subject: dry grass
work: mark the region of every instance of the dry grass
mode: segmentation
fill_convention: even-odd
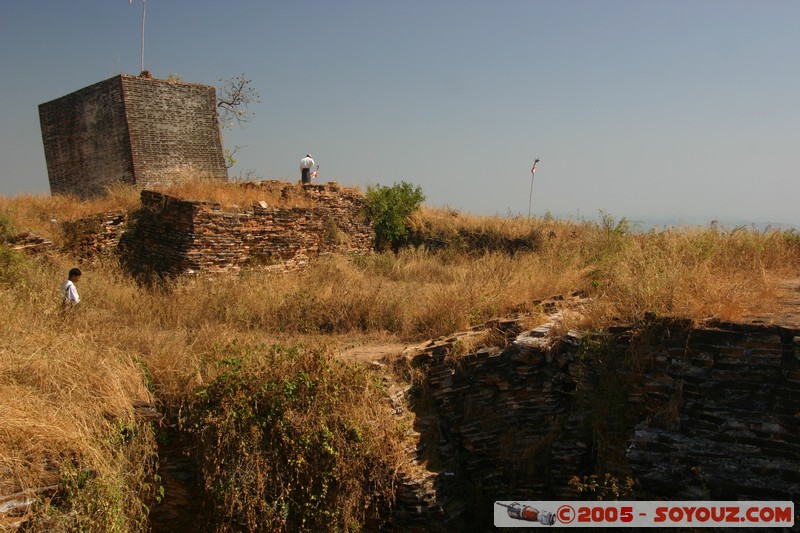
[[[29,194],[12,197],[0,196],[0,217],[5,216],[11,220],[13,228],[16,232],[30,231],[52,240],[58,240],[61,232],[59,224],[63,222],[75,221],[81,218],[109,211],[129,211],[139,206],[139,190],[124,184],[115,184],[107,189],[108,194],[87,200],[81,200],[69,195],[35,195]]]
[[[307,207],[311,205],[311,201],[302,194],[302,190],[299,186],[285,182],[230,182],[208,179],[186,179],[167,186],[152,188],[160,192],[188,200],[218,203],[225,208],[236,208],[249,209],[253,203],[264,201],[271,206],[281,205],[288,207]],[[286,193],[281,193],[281,188],[285,188]]]
[[[219,362],[231,356],[231,346],[306,345],[306,349],[335,354],[352,337],[411,342],[447,334],[526,308],[536,313],[535,300],[582,289],[592,297],[591,305],[564,327],[599,327],[616,320],[634,320],[648,313],[703,319],[712,316],[734,319],[745,313],[770,312],[777,280],[800,276],[800,241],[795,233],[701,228],[630,234],[618,225],[539,220],[480,218],[428,210],[415,220],[419,227],[453,226],[452,234],[537,236],[535,251],[474,253],[444,246],[437,252],[419,248],[369,256],[328,256],[314,260],[305,271],[283,275],[248,272],[235,276],[177,280],[164,289],[141,287],[125,276],[113,261],[87,267],[79,287],[83,302],[74,313],[61,312],[57,289],[75,259],[60,255],[38,259],[24,259],[0,247],[0,303],[7,312],[0,329],[0,492],[49,483],[74,468],[92,472],[105,483],[99,497],[137,498],[123,492],[125,475],[135,472],[130,462],[120,461],[125,449],[119,438],[135,426],[132,407],[134,400],[151,401],[154,394],[164,405],[190,405],[197,401],[196,391],[216,382],[221,373]],[[117,197],[90,205],[61,198],[0,198],[0,208],[19,232],[48,226],[50,219],[67,220],[133,202],[135,195],[120,191]],[[121,529],[136,529],[134,521]],[[374,415],[362,412],[362,421]]]
[[[87,271],[81,286],[86,310],[72,319],[78,331],[90,331],[105,344],[121,351],[132,351],[146,361],[161,394],[176,397],[202,379],[202,370],[214,344],[245,336],[286,342],[311,336],[373,335],[411,342],[448,334],[526,308],[535,313],[533,301],[578,290],[588,292],[594,300],[582,317],[573,317],[571,326],[596,327],[617,320],[635,320],[647,313],[684,316],[699,319],[712,316],[734,319],[745,313],[769,312],[776,280],[796,276],[800,246],[789,235],[778,232],[728,231],[701,229],[627,235],[609,233],[598,226],[557,221],[489,221],[493,225],[505,224],[518,235],[533,231],[545,235],[537,251],[513,254],[491,252],[475,255],[449,250],[434,253],[420,248],[364,257],[327,256],[314,261],[307,270],[285,276],[248,271],[236,276],[176,280],[168,290],[145,289],[124,276],[114,264],[98,265]],[[57,270],[53,264],[31,266],[41,278],[36,288],[25,292],[34,322],[40,322],[43,293],[55,299],[54,290],[69,265],[63,257]],[[465,223],[479,227],[481,220],[459,216]]]
[[[184,179],[168,186],[155,187],[154,190],[189,200],[211,202],[220,204],[225,209],[250,209],[253,204],[262,201],[266,202],[270,207],[312,207],[314,203],[313,199],[306,195],[302,186],[296,183],[281,181],[262,181],[258,182],[244,181],[227,182],[218,180],[206,179]],[[351,192],[358,189],[342,189]]]
[[[613,253],[595,258],[590,276],[594,287],[595,317],[589,317],[593,321],[603,323],[616,316],[624,320],[638,320],[646,313],[662,316],[675,316],[702,319],[714,316],[734,321],[746,314],[775,312],[775,291],[779,281],[798,277],[800,251],[795,234],[776,231],[759,231],[738,229],[724,231],[712,228],[685,228],[641,235],[617,236],[608,240],[608,247]]]
[[[502,234],[513,237],[519,237],[527,235],[532,227],[530,220],[517,217],[511,218],[488,216],[473,216],[454,209],[428,207],[426,206],[412,216],[410,222],[412,230],[432,233],[455,234],[461,231],[492,233]]]
[[[531,219],[520,216],[511,217],[491,216],[476,216],[464,213],[458,210],[446,208],[424,207],[410,218],[411,231],[425,232],[430,234],[455,235],[461,233],[474,233],[501,236],[507,238],[526,238],[533,232],[542,233],[546,238],[567,237],[576,238],[592,227],[588,224],[550,218],[535,218]]]
[[[0,216],[10,219],[16,232],[30,231],[54,241],[59,241],[61,237],[60,223],[73,221],[89,216],[112,211],[132,211],[140,205],[140,188],[118,182],[106,188],[106,195],[84,200],[68,195],[39,195],[27,194],[14,197],[0,196]],[[263,201],[270,207],[314,207],[314,200],[304,193],[302,186],[290,182],[278,181],[251,182],[243,181],[226,182],[220,180],[187,178],[167,186],[152,187],[153,190],[188,200],[216,203],[229,210],[248,210],[256,203]],[[353,188],[341,188],[345,192],[359,192]]]
[[[67,263],[51,264],[18,260],[15,279],[0,282],[0,303],[7,312],[0,326],[0,417],[3,421],[0,437],[0,494],[8,494],[26,488],[47,486],[58,483],[64,492],[74,495],[64,513],[39,516],[36,529],[46,530],[77,527],[93,529],[115,525],[124,531],[141,529],[146,518],[146,500],[152,488],[146,485],[152,474],[152,457],[155,448],[152,431],[134,418],[134,401],[152,402],[137,353],[107,345],[103,333],[82,326],[82,309],[72,313],[61,311],[53,285],[53,276],[67,267]],[[81,494],[75,493],[80,484]]]

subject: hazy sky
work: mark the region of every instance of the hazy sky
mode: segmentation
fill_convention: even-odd
[[[800,1],[609,0],[497,1],[267,1],[149,0],[147,4],[145,66],[158,79],[177,73],[186,81],[219,85],[219,80],[244,73],[262,94],[250,126],[225,132],[226,146],[245,145],[231,174],[252,169],[259,177],[298,179],[298,160],[309,151],[321,166],[319,177],[349,185],[387,184],[402,180],[421,185],[431,205],[456,207],[477,214],[527,214],[532,160],[541,157],[533,189],[533,213],[594,218],[601,208],[615,217],[741,220],[800,225],[800,171],[796,160],[800,144]],[[0,5],[0,195],[49,191],[37,105],[118,74],[140,72],[141,0],[1,0]]]

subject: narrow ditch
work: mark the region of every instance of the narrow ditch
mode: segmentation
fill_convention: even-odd
[[[159,469],[160,482],[163,488],[163,495],[160,502],[152,507],[150,513],[150,525],[154,533],[185,532],[195,532],[201,530],[199,523],[203,508],[198,489],[198,467],[195,457],[195,447],[192,437],[179,429],[177,417],[171,416],[164,425],[158,439]]]

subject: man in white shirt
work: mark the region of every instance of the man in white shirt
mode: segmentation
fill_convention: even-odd
[[[301,181],[303,184],[307,184],[311,183],[310,169],[314,166],[315,162],[309,153],[303,158],[301,159],[300,163],[301,177]]]
[[[79,282],[82,274],[80,269],[76,268],[73,268],[69,271],[68,280],[63,283],[61,287],[62,293],[64,297],[63,301],[64,305],[75,305],[80,302],[80,298],[76,288],[75,283]]]

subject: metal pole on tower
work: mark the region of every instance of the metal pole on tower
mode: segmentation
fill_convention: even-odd
[[[144,72],[144,59],[145,37],[145,29],[146,7],[146,0],[142,0],[143,2],[143,8],[141,30],[141,67],[140,72]],[[129,0],[129,5],[133,4],[133,0]]]
[[[146,0],[143,0],[143,13],[142,17],[141,40],[141,71],[144,72],[144,60],[145,38],[145,28],[146,6]]]

